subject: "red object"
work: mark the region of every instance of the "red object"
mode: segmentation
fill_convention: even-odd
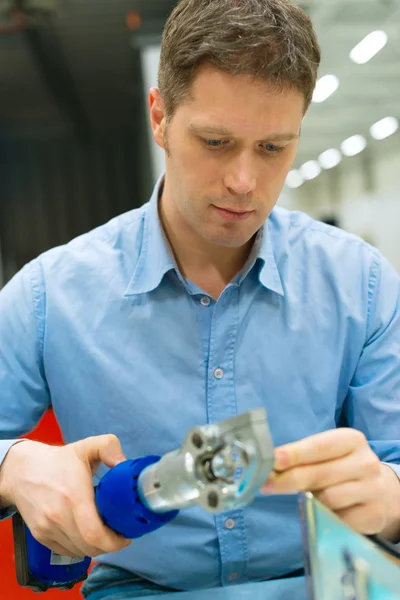
[[[74,590],[66,591],[52,590],[39,595],[30,590],[22,588],[17,584],[15,572],[14,551],[12,533],[12,525],[11,520],[0,523],[0,535],[1,553],[0,572],[1,600],[30,600],[42,598],[45,600],[61,599],[70,600],[83,600],[79,590],[81,585],[75,586]],[[24,437],[51,444],[62,444],[63,442],[60,430],[54,416],[53,412],[49,411],[45,415],[36,429],[29,435]]]
[[[142,18],[140,13],[136,11],[131,11],[127,13],[126,18],[126,22],[127,26],[131,31],[135,31],[141,28],[142,24]]]

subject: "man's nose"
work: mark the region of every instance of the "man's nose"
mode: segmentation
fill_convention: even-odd
[[[252,161],[247,156],[242,156],[237,160],[232,162],[230,166],[229,171],[226,175],[224,183],[231,193],[235,195],[245,196],[256,190],[256,178]]]

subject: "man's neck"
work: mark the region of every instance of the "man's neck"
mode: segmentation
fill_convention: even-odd
[[[174,254],[177,264],[182,275],[216,299],[220,296],[224,289],[243,268],[249,257],[254,241],[252,240],[244,246],[239,248],[232,248],[208,244],[195,233],[179,214],[170,214],[170,210],[165,210],[165,206],[162,196],[159,203],[159,215],[163,228]]]

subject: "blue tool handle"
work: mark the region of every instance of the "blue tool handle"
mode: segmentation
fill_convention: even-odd
[[[133,539],[141,537],[158,529],[176,517],[179,511],[173,511],[161,514],[150,511],[143,504],[140,498],[138,487],[138,480],[142,471],[149,466],[158,462],[161,457],[157,456],[148,456],[133,460],[128,460],[109,470],[99,483],[95,493],[96,504],[103,521],[107,526],[128,539]],[[73,564],[63,564],[63,559],[35,540],[20,516],[16,515],[14,521],[14,533],[17,573],[17,578],[20,585],[39,591],[46,591],[50,588],[69,589],[86,578],[91,559],[86,557]]]
[[[147,456],[135,460],[131,460],[121,463],[107,472],[98,485],[96,491],[96,502],[98,510],[105,524],[115,531],[128,539],[138,538],[155,531],[175,518],[179,511],[173,511],[165,513],[155,513],[147,509],[143,504],[139,495],[138,480],[142,471],[149,466],[158,462],[161,457],[157,456]]]
[[[46,591],[50,588],[70,589],[77,583],[86,579],[88,571],[91,561],[90,557],[75,559],[80,562],[69,564],[65,564],[65,557],[60,557],[38,542],[32,535],[27,526],[23,523],[25,531],[25,547],[22,551],[26,553],[25,559],[20,560],[17,558],[18,554],[21,550],[17,550],[17,544],[15,544],[16,548],[16,555],[17,578],[19,584],[25,587],[29,587],[35,591]]]

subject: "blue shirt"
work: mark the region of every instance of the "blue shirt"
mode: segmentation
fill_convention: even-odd
[[[259,235],[247,265],[216,302],[180,275],[158,219],[157,200],[160,180],[150,202],[61,247],[53,249],[24,267],[0,294],[0,439],[0,461],[16,438],[32,428],[51,404],[67,442],[111,432],[119,437],[128,458],[149,454],[163,454],[180,446],[187,430],[195,425],[216,422],[259,406],[266,407],[274,443],[278,446],[344,424],[362,430],[381,459],[393,465],[400,462],[400,288],[399,276],[377,250],[348,233],[315,221],[304,214],[275,208]],[[102,557],[106,562],[128,569],[156,583],[178,589],[199,588],[261,580],[300,568],[303,558],[296,496],[258,496],[250,507],[215,517],[198,508],[182,511],[175,521],[118,553]]]

